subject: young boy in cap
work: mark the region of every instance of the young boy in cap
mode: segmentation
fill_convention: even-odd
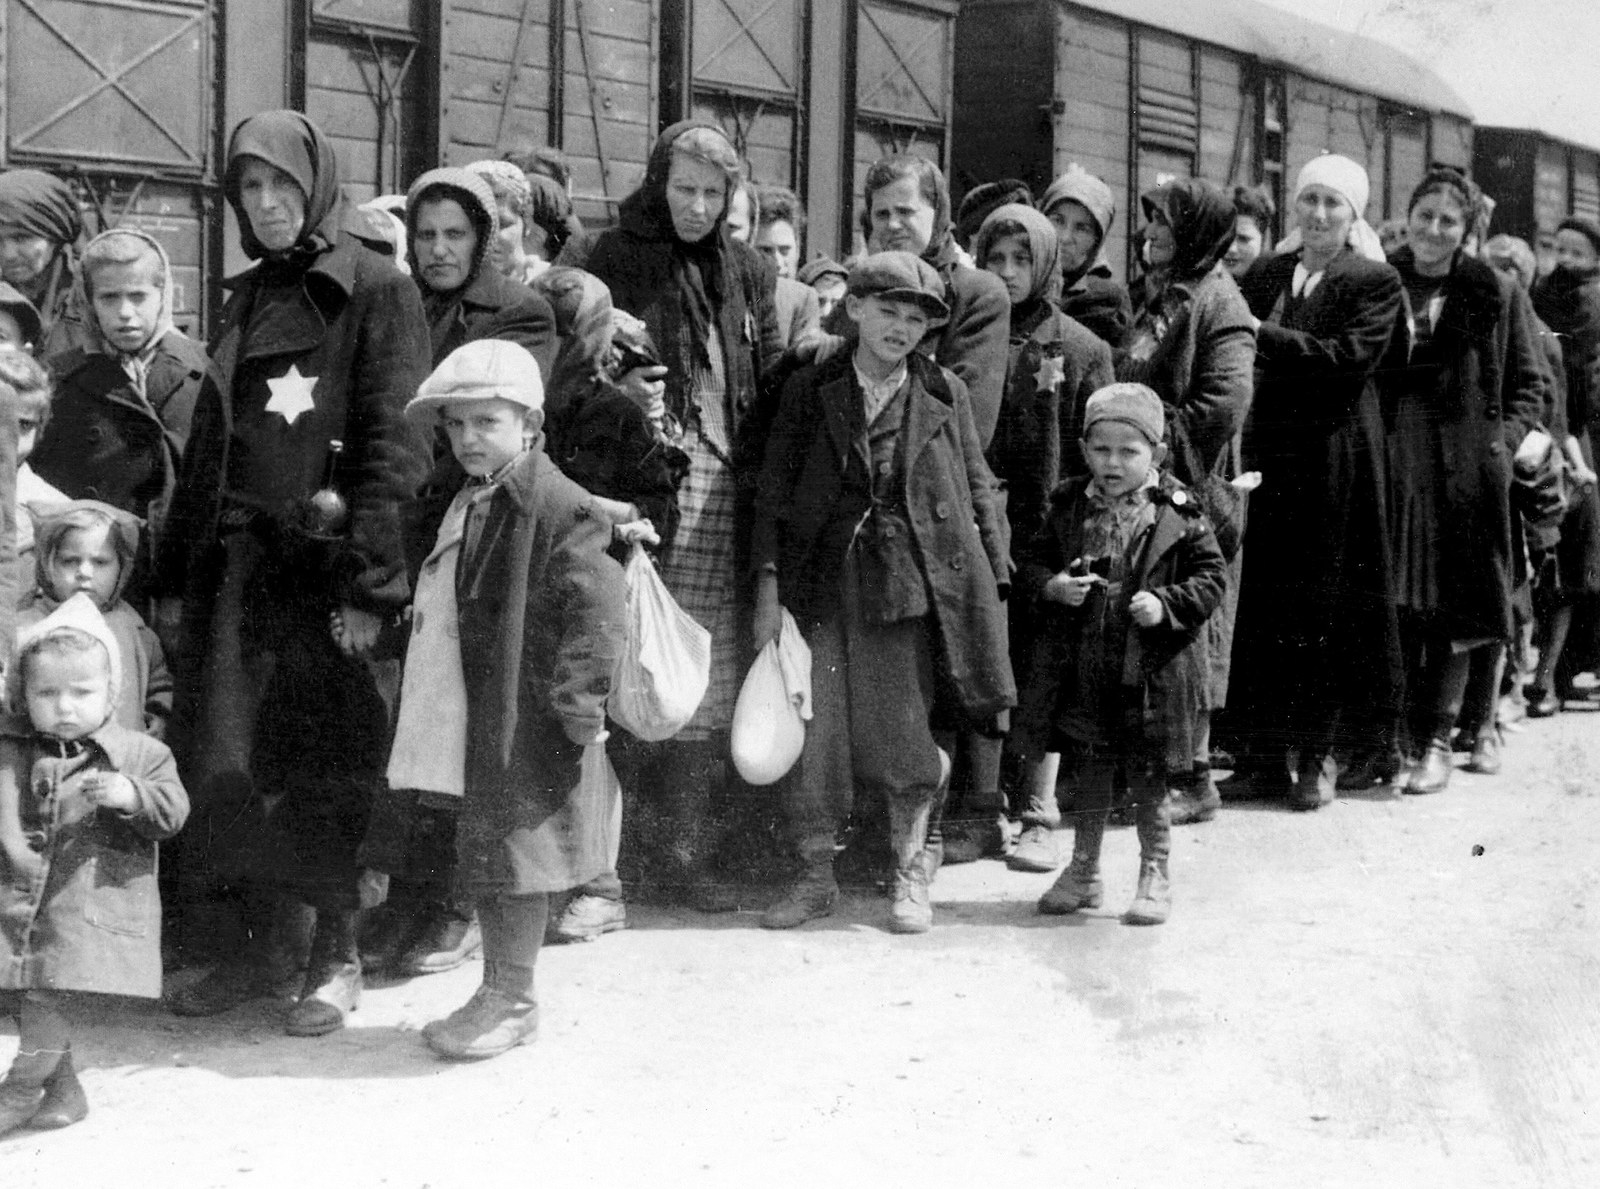
[[[868,255],[850,270],[845,306],[854,328],[848,348],[798,372],[785,384],[758,491],[753,550],[757,587],[756,644],[776,636],[783,606],[794,614],[811,649],[814,713],[796,774],[785,784],[785,811],[803,867],[795,884],[762,917],[766,928],[789,928],[831,912],[839,894],[833,871],[835,839],[857,785],[886,799],[895,869],[891,931],[922,932],[932,925],[928,887],[936,862],[927,842],[929,824],[949,775],[949,758],[933,739],[936,690],[944,729],[993,727],[1016,702],[1001,599],[1010,574],[1003,528],[962,380],[914,350],[927,331],[947,318],[943,281],[933,267],[910,253],[895,251]]]
[[[441,428],[467,478],[460,490],[426,494],[407,509],[405,553],[414,591],[397,728],[387,774],[392,794],[377,805],[361,858],[367,868],[392,873],[408,853],[407,806],[458,805],[455,879],[459,892],[474,903],[482,932],[484,981],[467,1005],[424,1028],[424,1040],[442,1057],[487,1059],[535,1037],[534,964],[545,932],[549,893],[583,885],[611,867],[613,804],[579,777],[586,748],[604,745],[606,700],[624,629],[623,569],[607,553],[613,526],[588,493],[561,474],[542,449],[543,383],[536,360],[516,343],[485,338],[459,347],[440,364],[407,407],[408,418]],[[371,876],[367,884],[375,893],[385,880]]]
[[[1085,406],[1083,448],[1091,474],[1062,483],[1052,494],[1046,522],[1026,550],[1019,577],[1022,592],[1037,608],[1034,656],[1017,726],[1033,801],[1053,798],[1056,754],[1074,784],[1074,857],[1037,905],[1041,913],[1064,914],[1101,905],[1099,854],[1118,769],[1125,769],[1135,807],[1141,862],[1137,894],[1124,920],[1128,924],[1160,925],[1169,914],[1166,736],[1194,715],[1206,676],[1205,655],[1196,642],[1223,594],[1226,563],[1198,503],[1181,483],[1158,469],[1165,455],[1163,403],[1143,384],[1115,383],[1094,392]]]

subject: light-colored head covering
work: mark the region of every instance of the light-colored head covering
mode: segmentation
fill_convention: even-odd
[[[153,253],[164,278],[160,312],[152,332],[136,354],[146,354],[173,327],[174,281],[170,260],[162,244],[152,236],[133,228],[121,227],[105,232],[92,239],[85,248],[81,258],[78,285],[82,309],[93,312],[94,273],[116,257],[128,255],[130,250]],[[91,314],[88,320],[91,338],[99,352],[115,358],[127,354],[107,339],[101,330],[98,317]]]
[[[1355,214],[1347,240],[1349,246],[1359,254],[1378,262],[1384,262],[1386,257],[1376,231],[1367,223],[1364,213],[1370,197],[1370,183],[1366,170],[1358,163],[1344,155],[1328,153],[1312,159],[1301,170],[1297,178],[1294,193],[1296,200],[1310,185],[1321,185],[1337,193],[1349,203]],[[1302,241],[1298,227],[1276,247],[1279,253],[1299,249]]]
[[[396,267],[407,276],[411,273],[405,217],[406,196],[402,194],[384,194],[360,204],[356,209],[366,228],[376,240],[389,245]]]
[[[1106,183],[1074,162],[1047,187],[1038,204],[1040,210],[1048,216],[1053,207],[1067,201],[1077,202],[1086,209],[1099,228],[1100,241],[1081,272],[1108,265],[1104,252],[1105,241],[1113,224],[1116,208],[1113,193]],[[1073,283],[1082,272],[1064,279]]]
[[[542,410],[544,402],[544,386],[538,363],[525,348],[509,340],[483,339],[464,344],[445,358],[421,386],[416,397],[407,404],[405,413],[408,418],[425,422],[433,422],[442,406],[457,402],[490,399],[499,399],[520,405],[531,411]]]
[[[471,268],[462,289],[477,279],[492,241],[498,233],[498,206],[492,189],[481,175],[463,168],[440,167],[421,174],[409,188],[406,200],[406,223],[407,243],[413,275],[422,277],[422,262],[416,259],[415,240],[418,219],[422,205],[442,199],[454,200],[461,207],[478,234]],[[425,295],[431,291],[424,285]]]
[[[116,639],[90,595],[80,592],[64,602],[42,620],[21,630],[18,635],[15,658],[7,673],[6,692],[7,706],[14,713],[23,714],[27,713],[21,658],[31,644],[60,629],[75,629],[91,636],[103,645],[107,654],[110,679],[108,689],[112,694],[107,701],[107,722],[115,714],[116,692],[122,688],[122,660]]]

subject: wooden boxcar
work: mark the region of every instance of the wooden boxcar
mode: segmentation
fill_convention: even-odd
[[[1308,159],[1326,150],[1344,153],[1365,164],[1374,185],[1367,215],[1375,220],[1403,213],[1409,192],[1432,161],[1470,166],[1473,129],[1466,104],[1425,67],[1386,45],[1321,26],[1251,0],[1207,0],[1202,4],[1175,4],[1165,0],[965,0],[958,19],[954,174],[957,190],[986,179],[1016,175],[1039,189],[1074,160],[1105,179],[1119,199],[1119,219],[1106,249],[1115,266],[1127,264],[1129,219],[1139,193],[1172,177],[1199,176],[1224,184],[1263,184],[1274,194],[1281,216],[1285,188]]]
[[[1476,130],[1473,176],[1496,201],[1491,231],[1519,236],[1540,249],[1542,256],[1553,252],[1554,232],[1560,221],[1572,213],[1600,219],[1600,152],[1538,131],[1498,127],[1480,127]]]

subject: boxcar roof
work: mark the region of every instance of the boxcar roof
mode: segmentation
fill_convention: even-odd
[[[1465,101],[1434,72],[1401,50],[1368,37],[1340,30],[1252,0],[1069,0],[1074,4],[1223,47],[1332,83],[1419,109],[1452,113],[1470,119],[1472,114]]]

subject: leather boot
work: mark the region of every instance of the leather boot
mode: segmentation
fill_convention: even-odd
[[[38,1109],[27,1122],[30,1128],[44,1130],[60,1129],[81,1121],[88,1114],[88,1104],[81,1084],[76,1076],[69,1044],[54,1071],[43,1082],[44,1096]]]
[[[1076,818],[1072,859],[1037,904],[1037,911],[1047,915],[1066,915],[1088,908],[1099,908],[1103,899],[1103,884],[1100,877],[1099,860],[1106,820],[1103,813],[1092,813]]]
[[[451,1060],[481,1060],[494,1057],[536,1039],[538,1026],[537,1001],[510,994],[486,983],[480,986],[468,1002],[445,1018],[431,1023],[423,1029],[424,1042],[436,1053]]]
[[[309,1037],[325,1035],[344,1027],[347,1014],[357,1009],[363,985],[356,935],[357,910],[323,908],[318,910],[316,932],[312,947],[310,963],[301,997],[286,1019],[287,1035]]]
[[[446,906],[436,905],[424,910],[423,919],[411,945],[397,962],[398,969],[408,975],[416,976],[444,972],[458,968],[482,950],[480,923],[468,910],[464,916]]]
[[[60,1051],[51,1050],[32,1053],[18,1052],[4,1080],[0,1082],[0,1135],[5,1135],[28,1124],[38,1111],[46,1096],[45,1084],[55,1072],[64,1054]]]
[[[1171,824],[1175,826],[1208,822],[1215,818],[1221,804],[1221,796],[1210,770],[1207,768],[1173,779],[1168,795]]]
[[[1334,761],[1330,755],[1307,749],[1302,752],[1298,763],[1296,779],[1290,794],[1290,806],[1297,811],[1314,811],[1336,799],[1336,771]]]
[[[889,807],[890,842],[895,864],[894,880],[888,927],[894,933],[922,933],[931,929],[932,915],[929,889],[934,871],[935,858],[926,845],[932,802],[911,795],[890,798]]]
[[[165,1002],[171,1013],[186,1017],[205,1017],[220,1014],[255,999],[275,996],[280,983],[293,971],[288,964],[292,943],[280,943],[278,934],[295,915],[292,909],[283,907],[277,893],[254,889],[239,900],[245,939],[236,954],[222,961],[200,980],[170,995]]]
[[[1170,829],[1166,804],[1162,799],[1140,804],[1138,809],[1137,826],[1140,845],[1141,868],[1135,898],[1123,920],[1129,925],[1155,925],[1165,923],[1170,912],[1170,885],[1168,877],[1168,858],[1170,851]]]
[[[1419,766],[1412,772],[1404,789],[1405,793],[1418,795],[1442,792],[1448,785],[1452,771],[1452,754],[1448,740],[1443,738],[1434,738],[1430,742]]]
[[[802,871],[782,897],[767,908],[760,919],[762,927],[770,929],[787,929],[796,927],[810,920],[832,915],[840,892],[833,871],[834,847],[833,836],[819,833],[801,844]]]

